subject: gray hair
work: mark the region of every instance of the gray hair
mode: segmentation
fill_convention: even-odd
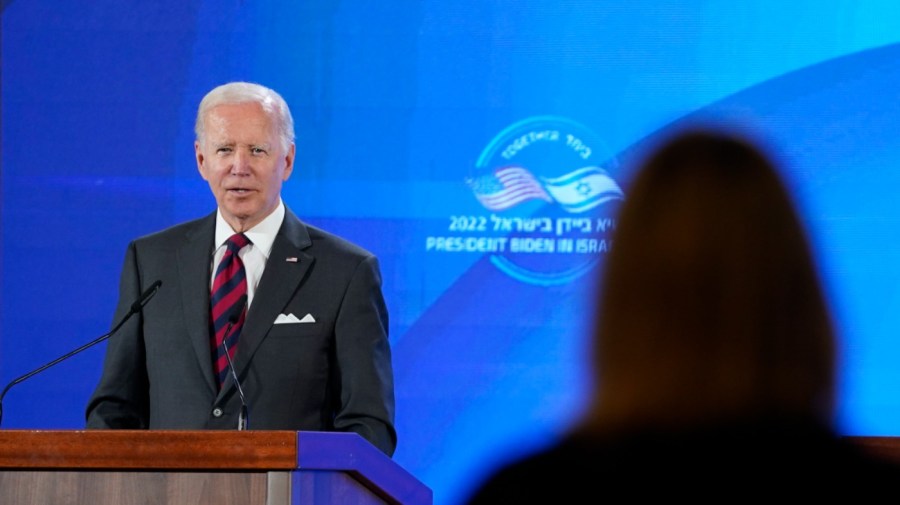
[[[286,151],[294,141],[295,137],[293,119],[289,108],[283,97],[274,90],[258,84],[246,82],[231,82],[216,87],[207,93],[201,101],[199,105],[195,123],[195,129],[196,141],[203,143],[205,134],[204,125],[204,118],[212,108],[224,104],[259,103],[265,112],[273,118],[277,132],[282,141],[283,147]]]

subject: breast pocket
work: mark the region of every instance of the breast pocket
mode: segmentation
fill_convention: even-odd
[[[331,364],[332,348],[332,339],[330,333],[326,331],[323,325],[294,323],[273,325],[254,353],[251,362],[261,388],[274,388],[280,391],[298,391],[298,388],[321,387],[324,391]]]

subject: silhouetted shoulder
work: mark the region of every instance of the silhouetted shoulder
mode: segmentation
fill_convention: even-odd
[[[816,426],[766,423],[760,424],[740,423],[679,432],[643,432],[612,437],[573,436],[552,447],[505,466],[489,477],[468,501],[469,505],[512,503],[569,503],[592,501],[601,497],[639,499],[705,498],[730,500],[734,498],[761,497],[833,498],[837,496],[858,496],[890,492],[900,475],[900,465],[878,458]]]

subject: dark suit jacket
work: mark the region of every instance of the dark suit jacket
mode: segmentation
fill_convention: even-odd
[[[381,274],[376,256],[343,239],[303,223],[288,209],[244,323],[234,362],[249,408],[249,430],[355,431],[390,456],[395,448],[393,377],[388,335],[388,314],[381,290]],[[157,280],[163,281],[156,295],[109,340],[102,377],[87,406],[87,428],[160,429],[236,429],[241,400],[230,376],[219,392],[213,374],[209,329],[209,292],[216,214],[212,214],[138,239],[129,244],[121,275],[119,301],[114,320],[119,322],[142,292]],[[315,323],[272,324],[280,314],[291,314],[301,319],[310,313]]]

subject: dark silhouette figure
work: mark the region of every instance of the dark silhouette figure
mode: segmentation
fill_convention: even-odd
[[[583,419],[557,443],[499,469],[472,495],[470,503],[576,503],[619,499],[688,497],[726,502],[743,498],[858,498],[885,491],[900,481],[900,469],[839,437],[834,422],[836,339],[806,234],[774,164],[760,148],[744,138],[711,130],[690,130],[674,136],[656,148],[637,173],[621,210],[612,248],[600,282],[592,353],[595,397]]]

